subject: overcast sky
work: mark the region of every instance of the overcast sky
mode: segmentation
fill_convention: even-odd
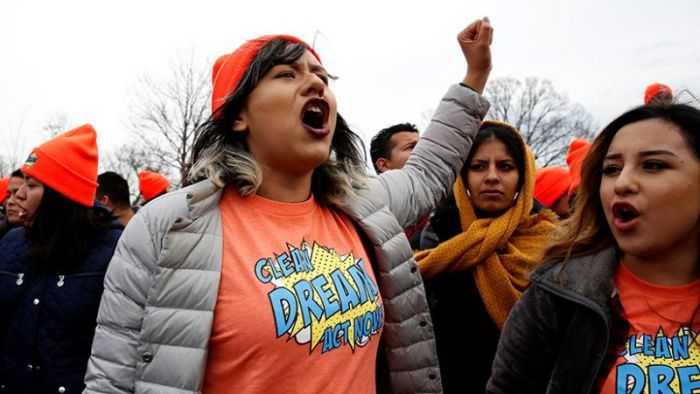
[[[466,67],[455,37],[470,21],[488,14],[495,29],[492,77],[513,76],[519,78],[534,76],[550,79],[558,90],[567,92],[571,100],[585,106],[600,126],[630,107],[641,103],[645,86],[657,80],[700,95],[700,1],[678,1],[555,1],[479,0],[410,2],[406,1],[222,1],[124,0],[116,2],[72,0],[1,0],[0,11],[0,153],[24,156],[47,136],[40,129],[54,114],[65,113],[73,126],[91,122],[98,132],[100,151],[107,151],[128,141],[129,92],[136,87],[139,74],[166,74],[174,56],[193,47],[203,59],[213,59],[238,47],[244,40],[263,34],[290,33],[311,42],[317,30],[316,47],[327,69],[341,78],[330,85],[338,98],[339,111],[368,144],[370,137],[382,127],[407,120],[421,125],[424,111],[434,108],[448,86],[462,79]]]

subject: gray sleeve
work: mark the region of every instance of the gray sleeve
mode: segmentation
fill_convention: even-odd
[[[467,156],[482,119],[488,110],[489,104],[482,96],[468,88],[460,85],[455,85],[450,88],[442,99],[431,121],[404,167],[399,170],[390,170],[373,179],[371,188],[387,205],[402,227],[407,227],[434,209],[440,201],[444,200],[454,182],[456,175]]]
[[[148,229],[145,216],[138,213],[129,223],[120,239],[105,276],[105,287],[98,314],[95,334],[85,380],[87,393],[134,393],[138,355],[137,347],[145,310],[145,303],[148,290],[152,281],[157,255],[152,236]]]

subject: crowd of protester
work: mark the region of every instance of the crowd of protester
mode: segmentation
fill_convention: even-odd
[[[253,38],[215,61],[212,78],[212,116],[198,129],[186,187],[173,190],[166,176],[144,169],[138,175],[141,205],[133,207],[125,174],[98,171],[97,133],[89,123],[67,131],[32,149],[22,166],[0,182],[0,393],[230,393],[234,392],[577,393],[700,393],[700,139],[700,109],[675,102],[671,87],[656,82],[646,89],[643,102],[611,121],[592,141],[573,139],[561,165],[537,168],[532,151],[515,126],[484,118],[490,105],[482,95],[491,70],[492,27],[487,17],[473,22],[457,35],[467,65],[463,80],[449,87],[425,131],[410,123],[397,123],[376,133],[369,152],[376,175],[366,166],[363,143],[340,114],[320,55],[304,41],[284,34]]]

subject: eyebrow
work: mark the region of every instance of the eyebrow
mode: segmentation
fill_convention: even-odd
[[[495,159],[496,163],[509,162],[515,163],[515,160],[510,158],[499,158],[501,159]],[[491,159],[483,158],[475,158],[471,160],[473,161],[471,162],[489,162],[490,160]]]
[[[314,64],[310,64],[312,65],[309,65],[309,70],[312,72],[321,72],[325,74],[329,74],[327,70],[323,67],[319,65]],[[301,71],[301,66],[299,60],[298,60],[288,65],[297,71]]]
[[[679,157],[674,153],[670,151],[660,149],[662,150],[654,150],[644,151],[639,153],[639,157],[645,157],[662,155],[663,156],[670,156],[679,159]],[[622,154],[618,153],[614,153],[606,156],[603,160],[616,160],[622,158]]]

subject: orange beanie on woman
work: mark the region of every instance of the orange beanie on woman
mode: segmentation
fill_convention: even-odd
[[[213,86],[212,95],[212,114],[215,114],[218,108],[224,104],[225,100],[237,87],[245,71],[262,47],[270,41],[276,39],[280,39],[303,44],[321,64],[321,60],[317,53],[307,44],[303,41],[293,36],[287,35],[266,35],[251,40],[242,45],[232,53],[220,56],[216,61],[213,68],[212,77]]]
[[[94,205],[94,200],[97,188],[98,154],[95,129],[90,125],[86,124],[61,134],[47,141],[33,150],[21,168],[22,173],[32,177],[69,199],[79,204],[90,207]]]

